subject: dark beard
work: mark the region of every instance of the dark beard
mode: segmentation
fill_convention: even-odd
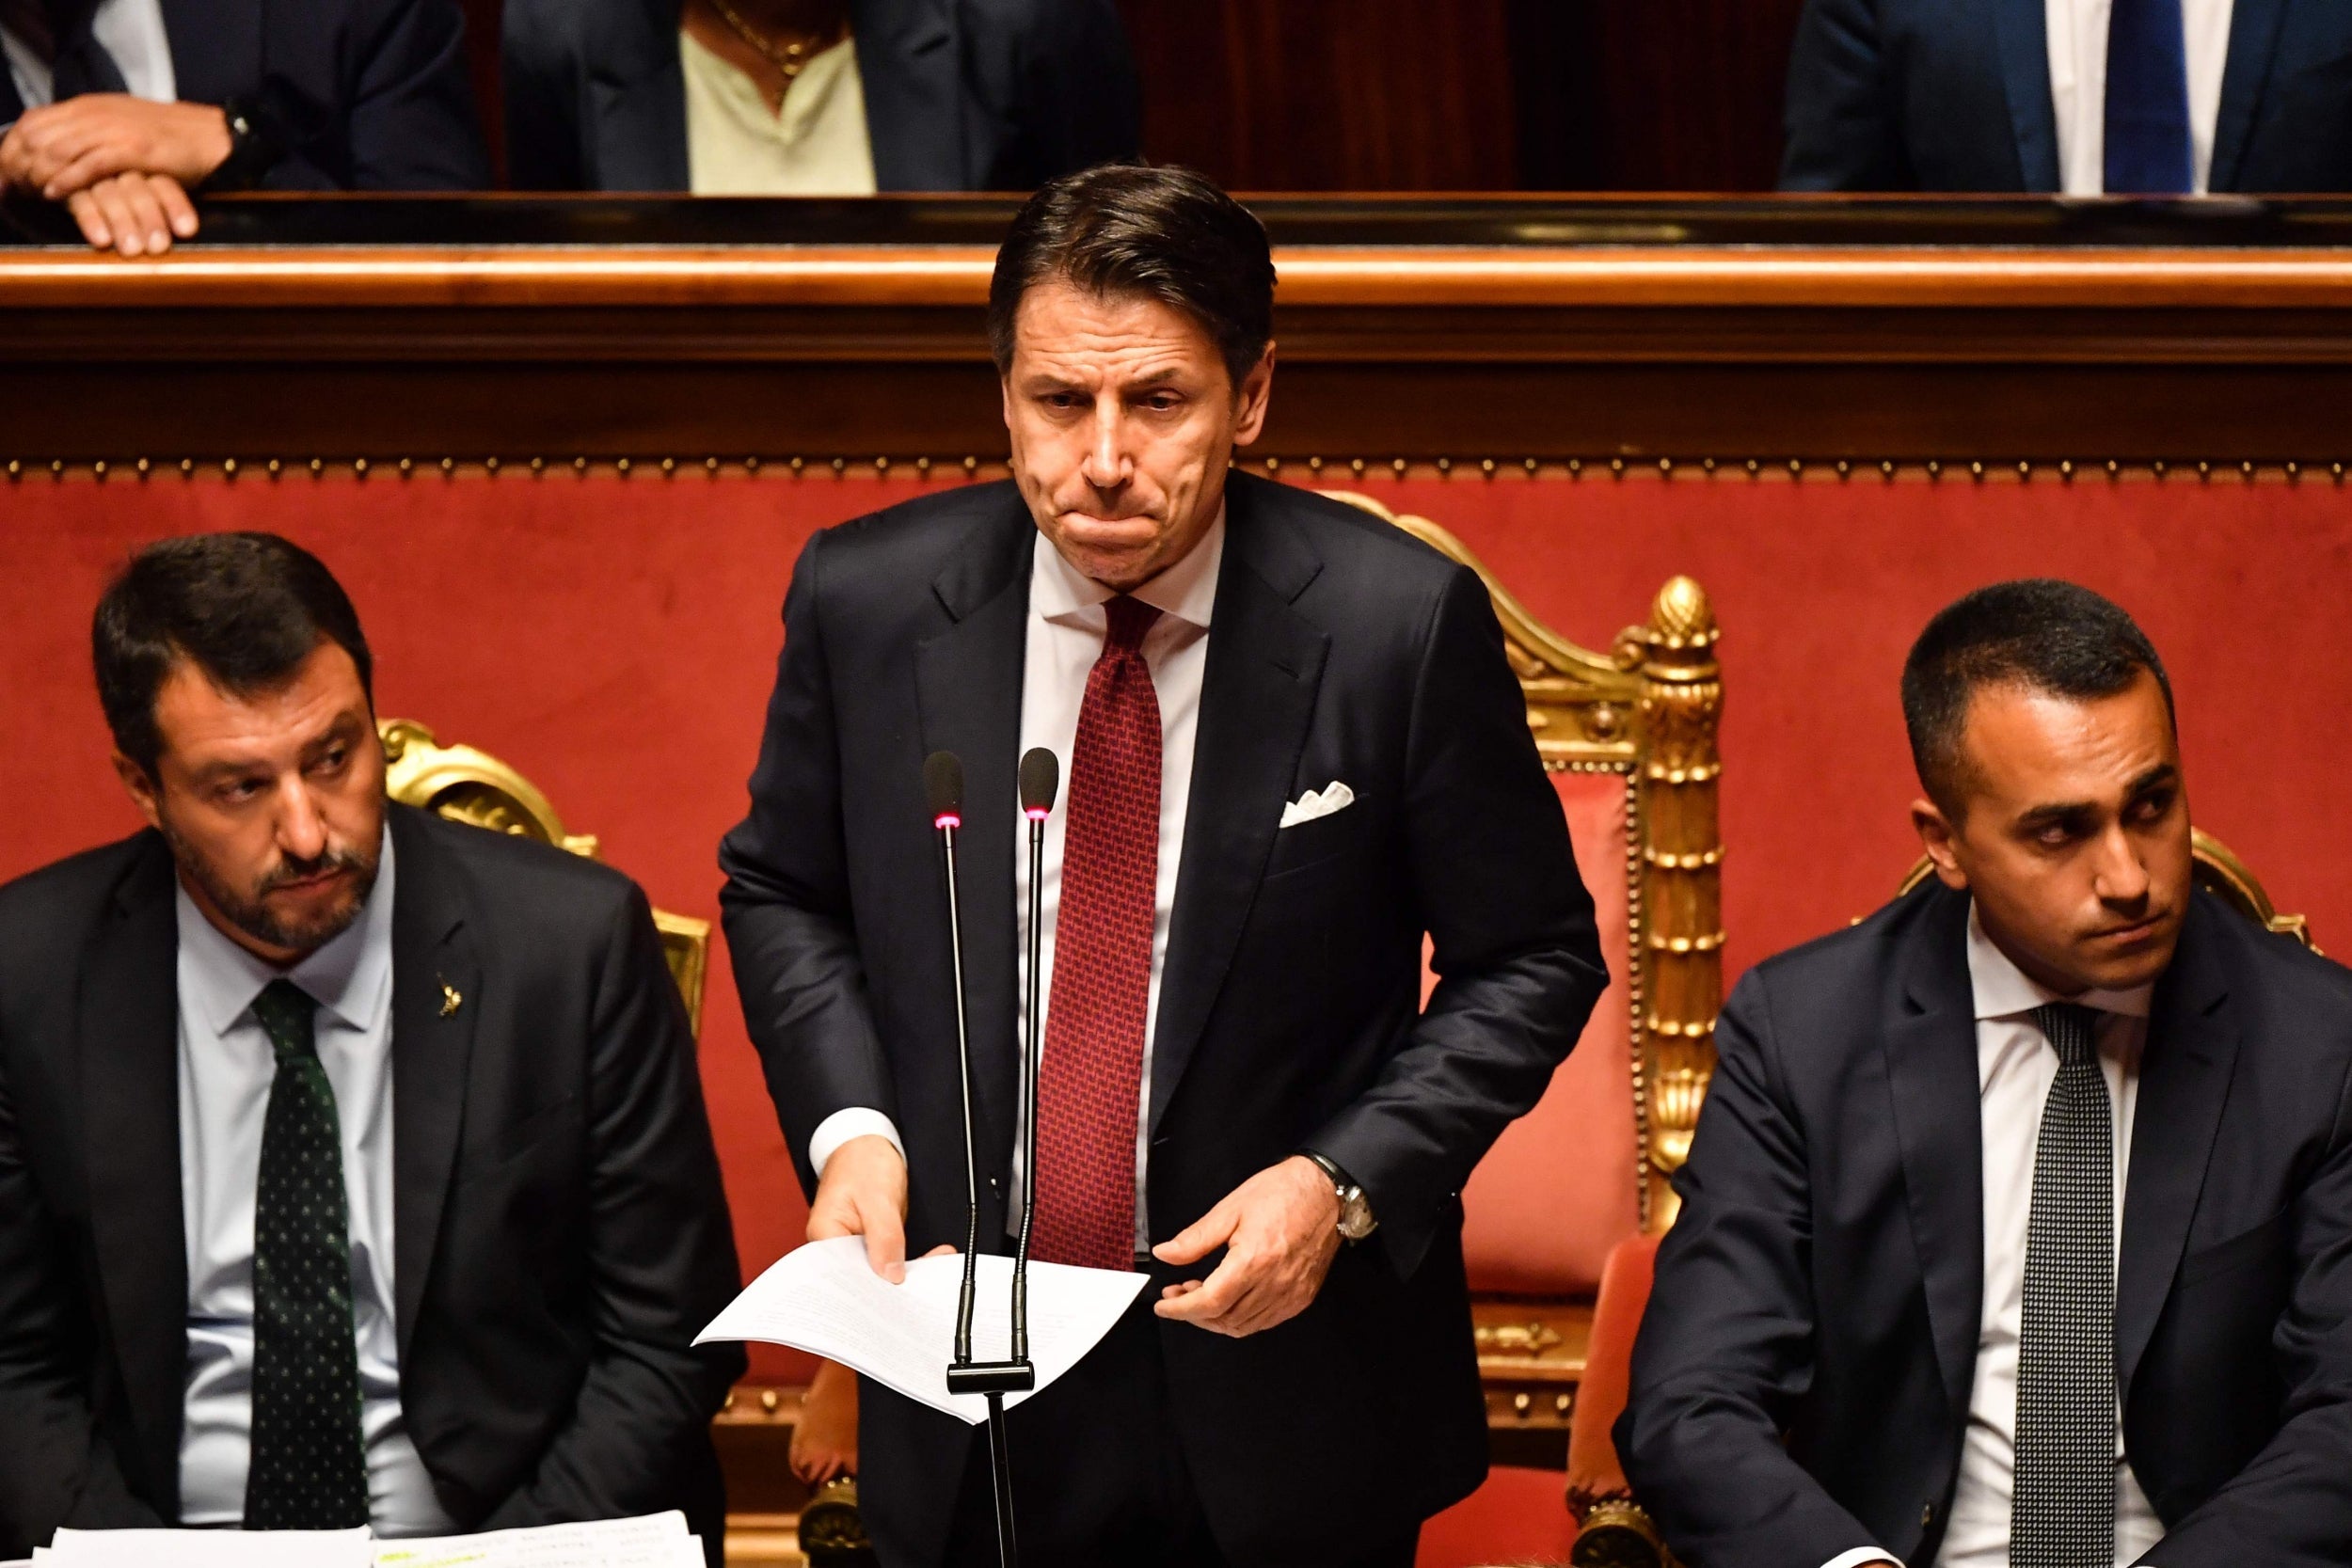
[[[233,888],[165,820],[159,824],[182,873],[199,887],[212,906],[237,929],[264,946],[308,955],[347,930],[361,914],[379,873],[380,854],[332,847],[311,861],[284,857],[254,885],[249,894]],[[267,894],[281,885],[329,871],[349,871],[357,874],[349,902],[309,923],[294,924],[279,919],[265,902]]]

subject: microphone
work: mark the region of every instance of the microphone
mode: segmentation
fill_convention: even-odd
[[[946,898],[966,1159],[967,1223],[953,1357],[946,1375],[950,1393],[977,1393],[986,1396],[1001,1568],[1018,1568],[1004,1394],[1035,1387],[1035,1370],[1025,1354],[1025,1323],[1015,1330],[1020,1349],[1009,1362],[974,1363],[971,1333],[976,1299],[978,1227],[977,1147],[957,884],[956,833],[962,822],[964,780],[961,761],[951,752],[931,752],[924,764],[926,799],[940,843]],[[1041,831],[1039,818],[1032,818],[1033,841]]]
[[[954,1369],[968,1366],[972,1359],[972,1324],[976,1293],[977,1246],[978,1229],[977,1165],[958,892],[955,833],[961,824],[964,779],[961,760],[953,752],[942,751],[932,752],[923,764],[927,802],[941,846],[948,927],[966,1153],[967,1200],[967,1232],[954,1349]]]
[[[1026,1086],[1023,1148],[1024,1201],[1016,1252],[1012,1290],[1011,1359],[1016,1363],[1028,1364],[1027,1269],[1036,1204],[1037,1178],[1036,1148],[1039,1109],[1041,1021],[1041,993],[1043,858],[1044,829],[1056,800],[1059,782],[1057,758],[1049,749],[1034,748],[1024,755],[1019,766],[1019,787],[1022,808],[1028,826],[1029,857],[1025,1078]]]

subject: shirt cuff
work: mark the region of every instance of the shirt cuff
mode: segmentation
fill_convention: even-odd
[[[1873,1546],[1852,1548],[1823,1563],[1822,1568],[1859,1568],[1866,1564],[1896,1563],[1897,1568],[1902,1568],[1901,1560],[1883,1549]]]
[[[904,1160],[906,1148],[891,1117],[877,1109],[851,1106],[833,1113],[819,1124],[811,1137],[808,1151],[810,1165],[821,1183],[824,1169],[834,1152],[851,1139],[866,1135],[879,1135],[888,1140]]]

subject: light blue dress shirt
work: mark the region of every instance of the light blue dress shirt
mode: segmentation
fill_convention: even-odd
[[[274,1051],[249,1006],[263,988],[281,974],[213,927],[183,888],[177,894],[178,1081],[182,1190],[188,1284],[187,1366],[180,1466],[182,1523],[191,1526],[237,1526],[243,1520],[250,1446],[255,1207],[264,1121],[276,1070]],[[380,1536],[439,1534],[453,1530],[406,1431],[400,1401],[394,1282],[393,1071],[390,1054],[394,858],[387,832],[378,879],[358,922],[284,974],[319,1003],[314,1041],[336,1101],[348,1210],[355,1324],[373,1527]]]

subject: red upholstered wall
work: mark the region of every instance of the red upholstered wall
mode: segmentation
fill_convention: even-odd
[[[1359,488],[1456,531],[1547,623],[1589,646],[1604,646],[1673,572],[1691,572],[1711,592],[1724,630],[1724,887],[1731,971],[1874,908],[1915,852],[1902,813],[1913,793],[1894,684],[1904,646],[1931,610],[1972,584],[2024,572],[2066,574],[2113,594],[2141,618],[2174,670],[2197,819],[2249,859],[2283,907],[2310,913],[2322,944],[2352,951],[2352,858],[2330,836],[2352,670],[2344,610],[2352,498],[2324,479],[2153,477],[1900,478],[1632,472],[1615,479],[1596,468],[1583,477],[1364,480]],[[378,650],[380,706],[507,757],[667,909],[716,917],[715,840],[739,814],[781,632],[776,612],[793,557],[809,530],[956,478],[783,472],[666,475],[641,464],[633,473],[327,473],[29,477],[0,484],[0,874],[9,877],[135,825],[104,765],[105,739],[87,676],[87,616],[108,570],[137,541],[202,528],[273,527],[320,550],[351,588]],[[719,951],[703,1031],[705,1077],[748,1269],[761,1267],[800,1237],[801,1208]],[[762,1374],[790,1375],[793,1361],[763,1356]]]

